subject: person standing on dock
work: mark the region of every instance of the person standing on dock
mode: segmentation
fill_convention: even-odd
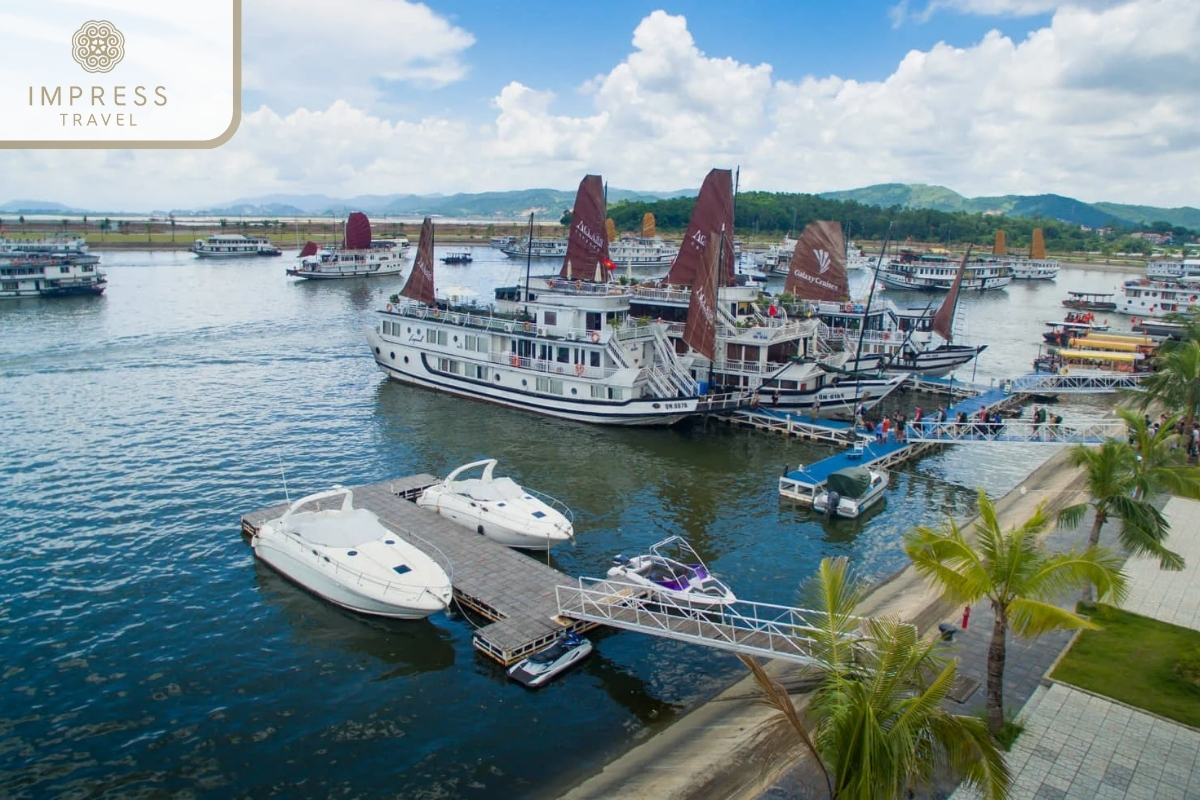
[[[889,417],[885,415],[880,426],[880,430],[882,441],[886,444],[890,442],[890,424],[891,422]]]
[[[1043,419],[1042,414],[1043,413],[1040,407],[1035,406],[1033,411],[1032,420],[1033,434],[1035,438],[1040,438],[1040,426]]]
[[[812,411],[812,419],[816,421],[820,413],[820,401],[819,396],[815,396],[814,399]],[[856,419],[856,425],[861,424],[861,419]]]

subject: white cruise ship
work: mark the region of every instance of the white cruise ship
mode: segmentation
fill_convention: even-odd
[[[1157,261],[1148,263],[1146,269],[1146,277],[1151,280],[1200,279],[1200,259],[1193,258],[1179,260]]]
[[[341,247],[319,247],[313,242],[308,242],[298,255],[297,263],[286,271],[287,275],[309,280],[328,280],[390,276],[399,274],[403,271],[409,250],[408,238],[400,237],[395,239],[373,240],[369,220],[360,212],[352,212],[347,223],[345,238]]]
[[[0,299],[102,294],[107,286],[106,276],[98,267],[99,257],[89,252],[84,239],[19,240],[0,239]]]
[[[513,240],[499,248],[505,255],[511,258],[533,258],[562,259],[566,257],[568,243],[566,239],[556,239],[526,238],[519,240]]]
[[[1172,281],[1155,281],[1143,279],[1127,281],[1123,284],[1117,298],[1116,312],[1142,318],[1160,318],[1173,314],[1181,314],[1192,308],[1200,307],[1200,279]]]
[[[958,263],[943,255],[902,251],[897,259],[885,264],[879,271],[879,277],[888,288],[915,291],[949,291],[958,272]],[[1013,279],[1012,267],[1006,262],[983,260],[976,260],[967,264],[961,283],[961,289],[965,291],[984,291],[1007,287]]]
[[[609,260],[615,267],[658,267],[669,266],[679,251],[679,247],[657,238],[623,238],[617,241],[609,243]]]
[[[192,251],[199,257],[235,258],[265,256],[280,256],[282,251],[271,243],[268,238],[248,237],[237,234],[229,235],[213,235],[203,239],[196,239]]]

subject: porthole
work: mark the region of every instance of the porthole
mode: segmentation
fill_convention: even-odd
[[[356,550],[351,550],[347,552],[348,557],[349,556],[355,556],[358,554]]]
[[[404,364],[408,364],[409,362],[409,358],[406,356],[403,357],[403,362]]]
[[[522,379],[521,383],[523,387],[524,386],[527,386],[527,381],[526,379]]]
[[[396,357],[394,351],[389,353],[390,357],[391,360],[395,360]]]
[[[497,373],[494,377],[496,382],[500,382],[501,378],[502,377],[498,374]]]
[[[405,329],[407,333],[411,333],[412,330],[411,327],[409,327]]]
[[[654,403],[652,407],[655,409],[659,409],[660,408],[660,404],[658,403]]]
[[[381,352],[380,348],[377,347],[373,349],[376,355],[380,355],[382,353]]]
[[[456,334],[453,338],[453,342],[457,343],[458,341],[458,337]]]
[[[571,390],[571,394],[573,395],[577,395],[578,393],[577,389],[576,388],[572,388]]]

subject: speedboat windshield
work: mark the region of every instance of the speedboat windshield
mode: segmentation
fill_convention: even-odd
[[[478,479],[470,479],[462,481],[457,481],[452,484],[453,491],[469,497],[474,500],[488,502],[514,500],[524,497],[525,493],[521,486],[510,478],[502,477],[488,482]]]

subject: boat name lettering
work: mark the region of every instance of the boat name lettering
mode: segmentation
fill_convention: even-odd
[[[575,226],[574,230],[597,250],[604,248],[604,239],[598,234],[592,231],[585,221],[581,220]]]

